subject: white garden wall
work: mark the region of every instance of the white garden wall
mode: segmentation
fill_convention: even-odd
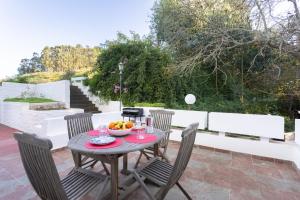
[[[175,112],[175,114],[172,120],[172,126],[182,127],[186,127],[192,123],[197,122],[199,123],[199,125],[198,129],[206,129],[207,127],[207,122],[208,112],[204,111],[196,111],[178,110],[170,110]]]
[[[265,115],[246,114],[228,113],[224,113],[211,112],[209,115],[209,130],[214,131],[222,132],[235,133],[247,135],[258,136],[264,138],[271,138],[284,139],[284,118],[279,116]]]
[[[47,137],[51,139],[54,136],[58,136],[58,138],[67,136],[66,124],[64,124],[63,116],[67,115],[84,112],[82,109],[76,109],[54,110],[47,110],[43,111],[33,110],[29,110],[29,103],[5,102],[0,102],[0,119],[1,119],[0,123],[24,132],[35,133],[43,137]],[[59,146],[61,142],[60,140],[52,140],[55,148],[61,147],[66,145],[66,142],[64,142]],[[58,118],[60,120],[51,120]]]
[[[198,132],[196,136],[195,144],[213,148],[221,149],[231,151],[249,154],[260,156],[273,158],[291,161],[295,163],[299,169],[300,167],[300,146],[293,142],[276,142],[278,143],[257,140],[253,140],[238,138],[228,137],[228,136],[212,134],[208,132]],[[173,129],[170,136],[170,140],[177,141],[181,141],[181,130]]]
[[[61,80],[63,81],[49,82],[50,83],[32,84],[17,83],[9,82],[3,82],[1,87],[0,94],[0,101],[1,101],[6,98],[10,98],[19,97],[22,93],[27,91],[28,92],[34,96],[41,97],[49,98],[57,101],[64,102],[69,109],[70,105],[70,82],[66,80]]]
[[[264,115],[235,114],[229,113],[208,113],[204,111],[173,110],[175,113],[172,124],[174,126],[185,127],[194,122],[200,122],[199,129],[204,129],[208,126],[209,130],[221,132],[244,134],[268,138],[283,138],[284,123],[282,117],[278,116]],[[65,115],[83,111],[80,109],[76,109],[57,111],[38,111],[28,110],[29,104],[20,103],[2,102],[0,105],[0,118],[2,123],[22,131],[33,132],[39,134],[40,136],[49,138],[53,143],[54,149],[60,148],[66,146],[68,141],[67,128],[67,124],[63,117]],[[207,132],[198,132],[196,137],[195,144],[221,149],[267,157],[292,161],[300,168],[300,119],[297,119],[295,125],[295,137],[296,142],[277,142],[266,140],[253,140],[229,137],[223,134]],[[93,122],[94,128],[98,128],[102,124],[107,124],[111,121],[122,119],[121,112],[111,112],[94,114],[92,118]],[[173,129],[169,139],[176,141],[181,141],[181,130]],[[150,110],[155,108],[144,108],[146,116]]]
[[[199,123],[199,129],[206,129],[207,127],[207,122],[208,112],[204,111],[200,111],[180,110],[172,109],[168,109],[166,110],[172,111],[176,112],[175,113],[172,119],[172,126],[182,127],[186,127],[192,123],[197,122]],[[146,116],[150,114],[149,110],[152,110],[163,109],[165,108],[151,107],[139,107],[144,109],[144,115]]]

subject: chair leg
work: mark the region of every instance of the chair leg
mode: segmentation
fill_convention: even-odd
[[[107,167],[103,161],[101,161],[102,164],[105,171],[107,175],[110,175],[110,173]]]
[[[135,178],[139,183],[142,187],[143,189],[146,193],[150,200],[155,200],[155,198],[149,190],[143,181],[143,179],[142,181],[138,174],[137,174],[135,171],[131,173],[133,174]]]
[[[188,200],[192,200],[192,199],[188,193],[186,191],[179,183],[180,182],[176,182],[176,184],[183,193],[187,198]]]
[[[140,151],[140,154],[138,159],[134,167],[135,170],[137,168],[139,163],[142,156],[142,151]]]
[[[142,150],[142,154],[145,155],[146,159],[148,160],[152,159],[151,158],[148,154],[143,151]]]
[[[89,166],[92,168],[94,168],[95,164],[99,161],[95,161]]]

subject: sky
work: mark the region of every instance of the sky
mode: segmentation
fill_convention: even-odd
[[[108,40],[115,39],[118,31],[128,35],[131,30],[141,35],[147,35],[150,31],[150,25],[151,9],[155,0],[64,0],[0,0],[0,79],[17,74],[17,69],[22,58],[31,58],[34,51],[40,53],[45,46],[66,45],[74,45],[79,44],[93,46],[98,46]]]

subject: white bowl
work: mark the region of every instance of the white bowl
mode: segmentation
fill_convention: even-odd
[[[127,135],[131,133],[131,129],[119,130],[108,129],[108,131],[111,135],[118,136],[122,136]]]

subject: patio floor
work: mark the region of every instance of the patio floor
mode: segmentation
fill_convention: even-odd
[[[282,200],[293,200],[300,199],[300,175],[294,168],[291,163],[248,155],[219,150],[215,150],[202,147],[195,147],[189,164],[183,176],[180,181],[187,191],[192,195],[193,199],[216,200],[259,200],[263,199]],[[20,158],[17,146],[12,134],[15,130],[0,124],[0,199],[7,200],[18,200],[39,199],[33,190],[25,174]],[[73,161],[71,157],[70,151],[65,149],[52,153],[60,175],[63,176],[73,167]],[[166,199],[175,200],[185,199],[179,190],[175,186],[169,193]],[[168,154],[171,160],[175,159],[179,144],[171,142],[169,148]],[[144,194],[139,188],[127,199],[146,199]],[[138,153],[133,153],[129,155],[130,168],[136,160]],[[86,200],[93,199],[94,195],[96,191],[93,191],[82,199]],[[96,165],[97,168],[100,169],[100,165]]]

